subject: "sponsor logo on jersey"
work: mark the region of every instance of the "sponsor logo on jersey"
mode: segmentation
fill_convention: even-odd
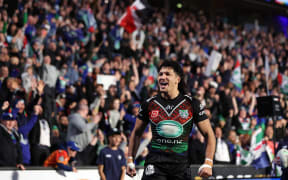
[[[151,114],[151,118],[154,118],[158,116],[159,112],[159,110],[152,110]]]
[[[185,119],[186,118],[187,118],[189,114],[188,111],[189,110],[179,110],[180,117]]]
[[[156,142],[160,144],[182,144],[183,142],[183,140],[181,139],[156,139]]]
[[[155,173],[154,165],[150,164],[148,165],[147,166],[145,170],[145,175],[149,176]]]
[[[156,127],[158,134],[163,137],[168,138],[176,138],[182,135],[183,131],[183,127],[179,122],[171,120],[166,120],[159,122]]]

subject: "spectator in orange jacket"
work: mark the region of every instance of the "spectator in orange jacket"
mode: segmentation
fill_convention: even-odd
[[[44,167],[53,167],[55,168],[64,170],[69,171],[77,172],[77,170],[74,165],[75,163],[74,159],[78,151],[80,150],[76,143],[72,141],[68,141],[66,144],[66,148],[56,150],[46,159],[44,163]]]

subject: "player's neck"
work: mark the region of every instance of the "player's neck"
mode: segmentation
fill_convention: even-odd
[[[111,144],[109,145],[110,149],[115,150],[119,149],[118,148],[118,146],[112,145]]]
[[[178,89],[174,91],[170,91],[170,94],[169,92],[165,93],[161,93],[161,97],[168,100],[170,99],[171,100],[176,98],[180,93]]]

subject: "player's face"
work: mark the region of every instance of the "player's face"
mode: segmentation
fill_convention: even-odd
[[[168,67],[164,67],[160,69],[158,76],[158,81],[159,91],[162,92],[167,93],[169,94],[174,92],[178,90],[178,85],[180,81],[180,77],[176,74],[172,68]]]

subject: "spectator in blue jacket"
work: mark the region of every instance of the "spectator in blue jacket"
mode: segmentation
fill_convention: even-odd
[[[38,115],[42,112],[42,107],[39,105],[35,105],[34,108],[34,112],[30,115],[32,116],[28,116],[25,111],[25,104],[24,100],[19,100],[16,105],[16,107],[18,110],[17,116],[18,130],[20,137],[20,142],[22,150],[23,159],[23,163],[26,165],[32,164],[31,163],[31,159],[30,146],[28,136],[30,132],[34,126],[38,119]]]

